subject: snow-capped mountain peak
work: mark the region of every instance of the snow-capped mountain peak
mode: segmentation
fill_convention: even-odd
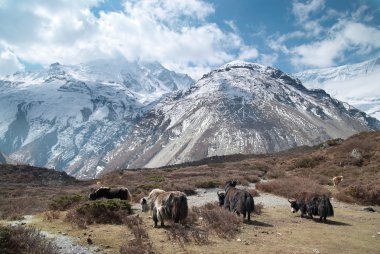
[[[0,149],[18,161],[39,166],[52,167],[80,177],[93,177],[96,173],[95,168],[103,164],[102,157],[117,144],[121,142],[136,119],[152,106],[149,105],[160,99],[164,95],[182,89],[188,89],[194,82],[190,77],[184,74],[178,74],[168,70],[158,63],[136,62],[130,62],[120,59],[94,61],[77,65],[63,65],[59,63],[52,64],[45,69],[33,72],[20,72],[0,79]]]
[[[380,56],[371,60],[360,63],[320,69],[309,70],[294,74],[294,76],[298,78],[309,88],[318,88],[326,90],[330,94],[340,100],[347,102],[370,115],[380,120]]]

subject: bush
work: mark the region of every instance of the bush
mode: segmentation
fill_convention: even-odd
[[[315,156],[317,157],[303,158],[295,161],[294,166],[293,164],[292,169],[297,168],[313,168],[317,166],[322,162],[326,159],[325,158],[321,156]]]
[[[257,203],[259,204],[255,204],[254,211],[255,214],[260,215],[262,212],[262,210],[264,207],[262,203]]]
[[[57,248],[52,242],[48,241],[43,237],[39,231],[34,228],[30,227],[26,228],[21,226],[14,226],[16,227],[8,226],[0,226],[0,253],[8,254],[17,253],[42,253],[46,254],[55,253],[59,253]]]
[[[141,218],[137,216],[127,216],[125,219],[125,223],[131,231],[133,234],[135,238],[131,240],[127,243],[122,245],[120,249],[120,253],[123,254],[135,253],[138,254],[152,253],[153,252],[152,245],[149,240],[148,234],[145,230],[143,226],[143,222]]]
[[[72,207],[76,204],[77,204],[83,199],[81,195],[75,194],[70,194],[68,195],[60,196],[56,198],[53,199],[52,203],[49,204],[49,208],[52,210],[58,210],[63,211],[68,209]]]
[[[239,232],[239,228],[243,220],[236,215],[236,213],[231,212],[221,207],[214,203],[209,203],[205,205],[198,208],[194,208],[196,213],[201,217],[202,217],[204,222],[206,223],[206,227],[213,230],[219,237],[229,239],[233,238]]]
[[[194,185],[198,188],[206,188],[204,189],[211,188],[215,188],[219,186],[219,182],[217,182],[213,180],[208,180],[204,181],[198,182]]]
[[[51,221],[55,219],[59,219],[60,215],[61,214],[57,211],[47,211],[45,212],[44,213],[44,220]]]
[[[374,205],[380,205],[380,180],[365,184],[359,184],[351,186],[345,189],[344,193],[352,197],[359,202],[363,204]]]
[[[271,193],[285,197],[290,198],[296,197],[299,193],[304,192],[308,192],[320,194],[326,194],[330,195],[330,193],[327,189],[313,181],[307,178],[295,177],[288,177],[286,178],[278,179],[264,183],[262,182],[256,184],[256,188],[262,191]]]
[[[165,181],[165,177],[161,175],[153,174],[154,175],[150,175],[145,178],[146,181],[159,182],[161,182]]]
[[[95,223],[106,224],[120,224],[124,223],[124,218],[132,213],[131,209],[131,205],[127,201],[121,200],[114,199],[110,200],[99,200],[92,202],[88,202],[78,207],[74,210],[68,213],[65,219],[81,227],[85,227],[86,225]]]

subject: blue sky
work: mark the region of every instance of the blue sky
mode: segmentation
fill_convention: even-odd
[[[9,74],[19,70],[28,70],[42,67],[54,62],[65,64],[74,64],[101,58],[123,57],[130,60],[158,61],[168,68],[180,72],[184,72],[196,78],[208,71],[225,63],[237,59],[271,65],[289,73],[293,73],[307,69],[328,67],[359,62],[379,56],[380,50],[380,0],[357,0],[353,1],[339,0],[233,0],[147,0],[143,1],[129,0],[122,1],[110,0],[0,0],[0,75]]]

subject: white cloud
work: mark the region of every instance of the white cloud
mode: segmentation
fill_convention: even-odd
[[[328,67],[335,65],[336,61],[343,58],[346,52],[355,49],[356,54],[366,54],[370,52],[374,49],[380,49],[380,29],[351,21],[342,21],[333,27],[329,36],[322,40],[294,47],[291,51],[293,55],[291,59],[292,64],[296,66]]]
[[[298,1],[294,1],[293,3],[292,10],[293,13],[296,17],[299,22],[304,22],[308,20],[309,20],[309,16],[314,12],[318,11],[324,8],[325,2],[325,0],[311,0],[305,3],[302,3]]]
[[[258,52],[256,48],[252,48],[247,46],[243,46],[240,51],[238,58],[240,60],[248,60],[253,59],[258,57]]]
[[[13,54],[23,61],[45,65],[58,61],[65,64],[72,64],[100,58],[107,58],[121,55],[130,60],[155,60],[176,71],[184,71],[191,74],[196,78],[200,77],[203,70],[207,70],[212,66],[217,66],[241,56],[247,58],[256,57],[258,53],[256,49],[245,44],[236,31],[226,32],[215,24],[206,22],[206,18],[214,12],[214,6],[201,0],[172,0],[168,1],[160,0],[147,0],[143,1],[127,0],[123,3],[124,10],[110,12],[100,11],[99,16],[95,16],[90,10],[98,4],[101,0],[81,0],[71,1],[59,0],[55,1],[43,0],[17,1],[3,0],[4,4],[0,5],[0,40],[6,42],[12,50]]]
[[[14,53],[12,52],[5,46],[0,43],[0,75],[4,75],[16,72],[17,71],[21,71],[25,68],[24,67],[19,61]]]
[[[272,66],[277,62],[278,58],[278,54],[261,54],[259,59],[259,63],[270,66]]]

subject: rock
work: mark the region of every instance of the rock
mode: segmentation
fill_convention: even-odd
[[[239,238],[235,241],[239,242],[243,241]]]
[[[313,248],[313,253],[320,254],[320,251],[319,250],[315,248],[314,250]]]
[[[361,160],[363,157],[362,153],[357,149],[355,149],[357,148],[353,149],[350,155],[352,158],[359,160]]]

